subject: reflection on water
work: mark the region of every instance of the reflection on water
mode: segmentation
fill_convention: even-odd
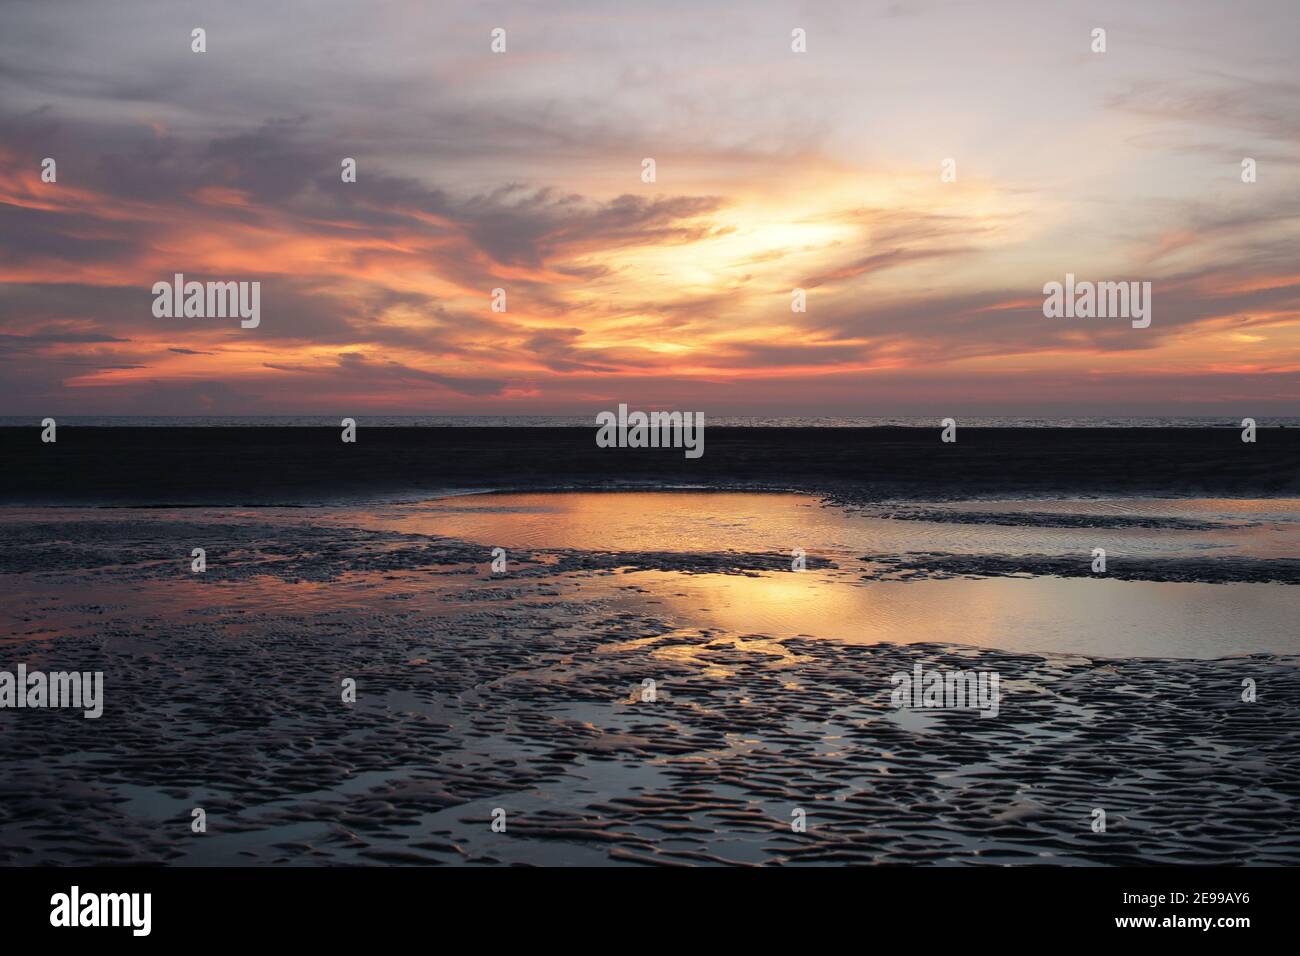
[[[669,614],[683,625],[778,637],[804,635],[866,643],[952,642],[1010,649],[1111,656],[1217,657],[1252,652],[1293,653],[1300,649],[1293,623],[1300,609],[1300,591],[1281,585],[1156,583],[1058,578],[865,582],[852,569],[857,557],[912,552],[1090,554],[1093,547],[1104,547],[1112,559],[1126,555],[1232,554],[1267,558],[1300,554],[1300,499],[1093,499],[1078,501],[987,501],[944,504],[943,509],[990,512],[1174,518],[1222,525],[1206,529],[1032,527],[887,519],[826,506],[816,497],[793,494],[680,492],[493,494],[450,498],[387,510],[373,517],[380,527],[444,535],[489,545],[610,551],[804,551],[836,561],[841,570],[747,576],[643,571],[593,581],[586,590],[611,591],[618,600]]]
[[[1166,555],[1210,552],[1265,557],[1300,556],[1300,499],[1237,500],[1221,499],[1118,499],[1070,501],[1012,501],[948,503],[936,510],[1097,515],[1146,516],[1223,523],[1210,530],[1147,528],[1066,528],[969,524],[880,518],[823,505],[818,497],[784,493],[682,492],[656,492],[489,494],[457,497],[386,509],[373,515],[371,526],[450,536],[491,545],[505,543],[522,548],[566,548],[599,550],[736,551],[785,551],[801,546],[810,554],[838,555],[889,554],[924,551],[1019,554],[1090,553],[1093,547],[1104,547],[1109,554]]]
[[[125,524],[130,547],[95,552],[97,562],[64,573],[6,574],[15,614],[0,640],[26,642],[72,633],[96,636],[110,619],[128,632],[142,618],[198,621],[237,609],[250,634],[273,625],[275,618],[311,613],[327,627],[354,628],[385,601],[426,618],[454,618],[488,611],[499,602],[522,602],[540,620],[575,617],[582,606],[639,614],[674,627],[716,630],[721,635],[807,636],[868,644],[934,642],[1112,657],[1219,657],[1242,653],[1297,653],[1300,588],[1285,585],[1168,583],[1043,577],[865,582],[861,556],[923,552],[1088,554],[1102,546],[1112,555],[1234,554],[1267,557],[1300,555],[1300,500],[1257,501],[1112,499],[1075,502],[991,501],[935,506],[950,510],[1175,517],[1217,522],[1207,529],[1039,527],[887,519],[826,506],[814,497],[778,493],[621,492],[473,495],[411,504],[361,507],[168,510],[5,509],[4,520],[53,523],[46,539],[73,545],[93,522]],[[643,552],[805,552],[834,561],[835,568],[741,574],[581,570],[516,578],[488,574],[488,549],[499,545],[517,555],[550,550],[628,553]],[[255,528],[241,545],[208,541],[213,569],[201,580],[168,562],[115,573],[111,561],[127,562],[140,546],[175,551],[170,535],[181,535],[187,556],[196,520],[211,528]],[[363,543],[355,528],[470,541],[458,565],[427,558],[422,537]],[[412,559],[382,572],[365,570],[362,548],[413,548]],[[273,570],[276,559],[316,555],[335,569],[310,581],[317,557],[290,573]],[[221,580],[222,560],[245,565],[238,579]]]
[[[832,572],[807,571],[800,574],[765,574],[757,577],[637,572],[623,576],[611,586],[644,588],[626,598],[633,606],[666,607],[680,624],[777,638],[804,635],[861,643],[958,643],[1005,649],[1107,657],[1217,658],[1242,653],[1300,653],[1295,621],[1300,613],[1300,593],[1293,587],[1279,585],[1136,582],[1051,578],[874,582],[848,581]]]

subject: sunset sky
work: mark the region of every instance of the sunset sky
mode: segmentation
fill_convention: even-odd
[[[0,414],[583,414],[625,403],[724,414],[1297,414],[1300,402],[1300,3],[1278,2],[632,2],[244,2],[3,0],[0,16]],[[1151,281],[1153,321],[1044,318],[1042,286],[1071,272],[1081,279]],[[261,281],[261,326],[214,318],[154,318],[152,286],[180,271],[187,279]],[[342,158],[357,159],[357,183],[340,182]],[[1258,161],[1258,183],[1241,182],[1242,158]],[[192,28],[207,30],[207,53],[190,52]],[[1107,53],[1090,51],[1092,28],[1107,29]],[[491,312],[491,289],[506,288],[508,311]],[[807,313],[790,312],[793,288],[807,290]],[[57,183],[41,182],[42,158],[57,160]],[[489,51],[494,27],[506,29],[507,53]],[[790,51],[793,28],[807,30],[807,53]],[[941,182],[941,161],[956,160],[957,182]],[[641,182],[644,157],[655,158],[657,182]]]

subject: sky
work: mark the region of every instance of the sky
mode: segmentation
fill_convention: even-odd
[[[1297,415],[1300,407],[1300,8],[1294,0],[1140,2],[642,2],[326,0],[0,0],[0,415],[582,414],[626,404],[728,415]],[[260,325],[220,317],[156,318],[152,287],[180,272],[189,280],[260,282]],[[1152,283],[1152,320],[1045,317],[1043,285],[1076,279]],[[342,159],[356,159],[356,182],[343,182]],[[206,31],[206,53],[190,49],[196,27]],[[1256,182],[1241,181],[1244,158],[1255,160]],[[791,311],[793,289],[804,289],[806,312]],[[56,160],[56,181],[42,181],[43,159]],[[1105,29],[1106,52],[1094,52],[1094,28]],[[491,50],[495,28],[505,30],[505,52]],[[505,289],[505,311],[493,311],[493,289]]]

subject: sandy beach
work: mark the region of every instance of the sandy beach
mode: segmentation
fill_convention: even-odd
[[[97,721],[68,710],[1,712],[0,863],[8,864],[924,864],[1295,864],[1300,770],[1300,649],[1295,644],[1297,499],[1037,499],[1023,503],[933,500],[846,504],[832,495],[661,493],[645,495],[528,493],[298,507],[6,507],[0,571],[11,612],[0,640],[0,665],[104,672],[106,705]],[[891,700],[892,678],[916,667],[997,672],[1002,698],[995,719],[967,710],[899,710]],[[1113,581],[1087,580],[1090,541],[1111,546]],[[191,572],[191,548],[207,547],[207,570]],[[505,570],[492,571],[492,545],[506,547]],[[205,810],[207,832],[191,832],[193,809]],[[792,570],[791,548],[806,548],[804,569]],[[347,679],[356,681],[355,703],[340,699]],[[1093,830],[1096,809],[1106,812],[1106,832]]]

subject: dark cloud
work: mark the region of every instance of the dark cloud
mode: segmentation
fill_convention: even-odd
[[[551,329],[532,335],[521,346],[540,363],[552,371],[565,373],[578,371],[593,372],[613,372],[618,370],[616,366],[590,361],[590,351],[583,352],[575,347],[584,335],[582,329]]]
[[[453,393],[472,397],[497,395],[508,385],[504,380],[480,377],[456,376],[415,368],[393,360],[376,359],[360,352],[348,352],[339,354],[334,363],[314,365],[275,363],[264,363],[264,367],[279,371],[327,378],[345,388],[355,380],[363,382],[368,386],[402,385],[435,386]]]

